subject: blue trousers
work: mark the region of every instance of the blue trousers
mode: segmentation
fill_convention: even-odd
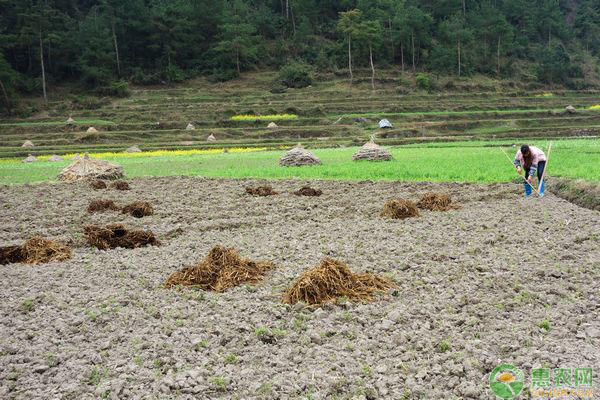
[[[539,182],[542,178],[546,163],[546,161],[540,161],[538,164],[537,173],[538,180]],[[528,196],[532,194],[532,186],[528,183],[525,182],[524,185],[525,191],[525,195]],[[541,182],[540,190],[540,194],[544,196],[545,182]],[[525,177],[526,179],[529,175],[530,169],[526,169],[528,170],[525,170]]]

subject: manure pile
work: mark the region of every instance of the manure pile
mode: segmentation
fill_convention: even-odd
[[[266,272],[273,268],[273,263],[262,261],[254,261],[240,257],[237,251],[233,248],[227,248],[220,246],[215,246],[209,253],[200,263],[185,267],[181,270],[170,275],[164,285],[167,289],[177,285],[197,287],[201,289],[221,292],[244,283],[256,283],[263,277]]]
[[[37,236],[28,240],[21,246],[14,246],[0,247],[0,264],[24,263],[31,264],[37,264],[51,262],[69,260],[72,256],[72,252],[69,246],[59,242],[44,239]]]
[[[311,188],[310,186],[305,186],[298,190],[299,191],[294,192],[295,195],[300,196],[317,196],[317,197],[322,195],[322,190],[318,189]]]
[[[124,181],[116,181],[111,184],[111,188],[119,190],[130,190],[130,187],[128,183]]]
[[[277,195],[278,193],[273,190],[272,186],[268,185],[267,186],[247,187],[245,189],[246,193],[247,193],[254,196],[264,196]]]
[[[114,249],[118,247],[132,249],[149,245],[160,245],[160,243],[155,237],[152,231],[136,230],[129,230],[120,224],[112,224],[104,227],[96,226],[86,226],[84,229],[84,235],[88,243],[92,246],[102,250]]]
[[[96,190],[102,189],[106,189],[107,187],[106,183],[104,181],[100,180],[92,180],[90,183],[90,187],[91,187]]]
[[[370,273],[353,273],[345,262],[327,257],[317,266],[303,273],[284,294],[283,303],[292,304],[301,301],[311,305],[337,301],[341,296],[353,301],[371,301],[376,292],[382,292],[396,286],[393,282]]]

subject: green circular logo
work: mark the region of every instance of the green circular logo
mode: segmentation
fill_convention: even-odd
[[[490,382],[489,384],[491,389],[495,395],[503,399],[512,399],[517,397],[523,389],[524,383],[523,373],[516,366],[509,364],[502,364],[495,368],[490,375]]]

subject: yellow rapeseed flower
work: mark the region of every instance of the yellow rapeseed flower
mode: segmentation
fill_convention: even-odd
[[[248,148],[236,148],[200,149],[178,150],[159,150],[136,153],[114,152],[91,153],[88,155],[92,158],[100,159],[121,158],[125,159],[130,158],[158,157],[165,156],[207,155],[226,153],[250,153],[276,149],[279,147],[250,147]],[[22,159],[12,158],[7,159],[0,159],[0,164],[7,164],[20,163]],[[67,161],[70,160],[78,154],[73,153],[71,154],[66,154],[61,156]],[[48,161],[52,156],[44,155],[42,156],[37,156],[38,161]]]
[[[255,115],[239,115],[231,117],[231,121],[264,121],[287,120],[291,120],[299,118],[294,114],[276,114],[274,115],[261,115],[263,116]]]

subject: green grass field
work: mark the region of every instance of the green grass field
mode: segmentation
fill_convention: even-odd
[[[151,176],[194,176],[236,178],[250,177],[276,179],[288,178],[325,179],[420,181],[451,182],[506,182],[514,180],[517,176],[507,157],[502,152],[502,148],[512,160],[516,151],[511,142],[489,141],[485,142],[432,143],[409,145],[390,149],[394,157],[394,162],[355,162],[350,159],[358,148],[317,149],[313,152],[322,159],[323,166],[280,168],[278,161],[285,151],[268,151],[252,153],[226,153],[199,155],[118,156],[102,156],[101,158],[117,162],[123,166],[128,178]],[[554,141],[548,165],[548,175],[600,181],[600,139],[575,139]],[[44,162],[25,164],[16,159],[0,161],[0,184],[17,184],[54,181],[61,169],[68,165],[68,161],[56,163]],[[543,141],[534,143],[546,150],[549,143]]]

